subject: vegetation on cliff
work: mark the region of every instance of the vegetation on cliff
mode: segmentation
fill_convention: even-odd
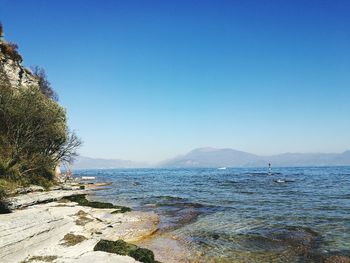
[[[75,134],[69,131],[65,109],[57,103],[57,97],[46,78],[45,72],[37,67],[32,75],[39,80],[37,85],[14,88],[11,84],[8,78],[8,73],[1,62],[0,65],[0,179],[0,198],[5,195],[9,182],[17,184],[36,184],[44,186],[48,186],[54,179],[54,175],[55,167],[62,162],[70,162],[76,154],[76,149],[80,146],[81,142]],[[13,59],[18,59],[12,54],[17,53],[17,47],[12,46],[4,41],[0,41],[1,43],[0,58]],[[0,26],[0,35],[2,35],[2,26]]]

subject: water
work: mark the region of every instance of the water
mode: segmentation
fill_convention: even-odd
[[[228,168],[226,170],[210,169],[138,169],[88,170],[75,172],[77,176],[86,175],[96,176],[100,180],[110,181],[114,184],[108,189],[96,192],[96,198],[119,204],[129,206],[136,210],[154,211],[161,216],[160,233],[169,233],[179,238],[192,249],[201,252],[201,257],[214,262],[309,262],[306,260],[334,253],[346,255],[350,255],[350,167],[310,167],[306,168],[274,168],[271,175],[263,168],[256,169]]]

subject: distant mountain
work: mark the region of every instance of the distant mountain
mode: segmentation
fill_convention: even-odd
[[[288,153],[269,156],[261,156],[252,154],[245,152],[227,148],[223,149],[212,148],[208,147],[209,148],[201,148],[193,150],[186,154],[160,163],[159,167],[237,167],[255,167],[264,166],[271,162],[275,166],[315,166],[350,165],[350,150],[340,154],[332,153],[329,154],[325,153]]]
[[[90,157],[78,156],[74,162],[73,167],[73,169],[98,169],[119,168],[130,168],[147,167],[147,165],[142,163],[134,162],[129,160],[113,159],[91,158]]]
[[[258,167],[265,166],[270,162],[274,167],[299,166],[321,166],[344,165],[350,165],[350,151],[346,151],[342,153],[289,153],[267,156],[261,156],[249,153],[228,148],[221,149],[215,148],[208,147],[195,149],[184,155],[173,158],[160,163],[155,167],[169,167],[180,168],[203,167]],[[151,167],[148,164],[134,161],[117,159],[110,159],[92,158],[80,156],[79,155],[73,165],[73,169],[97,169],[120,168],[142,168]]]
[[[254,162],[254,163],[258,163],[260,160],[259,156],[241,151],[230,149],[219,149],[208,147],[202,148],[195,149],[184,155],[160,163],[160,166],[165,167],[208,167],[231,166],[240,166]]]

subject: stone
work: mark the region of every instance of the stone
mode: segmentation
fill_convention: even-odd
[[[350,263],[350,258],[346,256],[338,255],[332,255],[334,256],[330,256],[326,257],[324,261],[322,262],[325,263]]]
[[[14,197],[11,197],[5,200],[6,204],[7,202],[7,207],[11,210],[28,207],[37,204],[54,201],[58,200],[64,197],[73,195],[86,193],[86,191],[82,190],[71,191],[59,190],[55,190],[57,191],[37,192],[31,192],[26,194],[22,194]]]
[[[156,214],[147,212],[134,212],[111,214],[115,209],[101,209],[81,206],[74,202],[50,202],[27,206],[24,209],[16,210],[9,214],[4,214],[0,215],[0,254],[1,262],[18,262],[29,259],[36,256],[57,256],[56,262],[121,262],[130,263],[138,261],[126,256],[121,256],[92,250],[101,239],[115,241],[121,239],[131,242],[143,239],[157,231],[159,218]],[[68,234],[86,237],[86,239],[80,238],[78,242],[70,247],[65,244],[64,237]],[[89,219],[85,224],[77,224],[76,220],[83,216]],[[48,195],[54,195],[50,192],[34,192],[26,195],[39,195],[44,193]],[[51,191],[53,192],[71,192],[70,194],[75,191]],[[108,227],[111,224],[112,228]]]
[[[34,86],[38,86],[39,84],[39,79],[36,78],[27,68],[23,67],[19,61],[16,61],[7,56],[0,52],[0,67],[2,67],[6,76],[9,81],[10,85],[14,88],[25,87]]]
[[[111,253],[113,253],[121,255],[126,255],[130,256],[139,261],[145,263],[155,263],[154,255],[152,251],[148,249],[142,248],[139,247],[133,244],[128,243],[122,240],[113,241],[105,240],[100,240],[96,245],[94,248],[94,251],[103,251]]]
[[[23,194],[31,192],[43,192],[45,190],[42,186],[32,185],[28,187],[22,187],[16,190],[16,194]]]

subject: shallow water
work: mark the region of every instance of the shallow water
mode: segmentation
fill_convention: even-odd
[[[107,189],[96,192],[96,198],[129,206],[137,210],[154,211],[161,215],[160,232],[171,234],[184,242],[192,249],[200,252],[204,261],[221,262],[306,262],[311,258],[333,253],[350,255],[350,167],[309,167],[307,168],[274,168],[272,176],[268,174],[266,169],[238,168],[228,168],[226,170],[210,169],[138,169],[86,170],[77,171],[76,176],[87,175],[95,176],[101,180],[112,181],[113,185]]]

